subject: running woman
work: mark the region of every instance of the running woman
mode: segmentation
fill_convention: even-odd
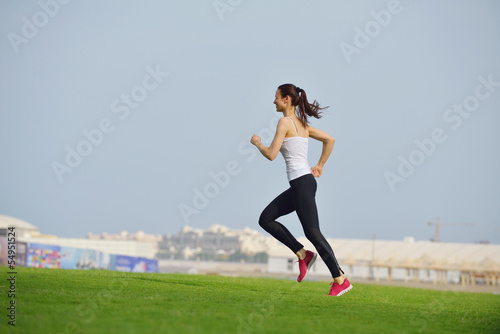
[[[269,147],[263,145],[259,136],[253,135],[251,141],[268,160],[274,160],[280,151],[285,159],[287,175],[290,187],[276,198],[264,209],[259,219],[259,225],[265,230],[295,253],[298,258],[300,272],[297,281],[301,282],[316,259],[317,254],[304,248],[289,231],[286,227],[275,220],[280,217],[296,211],[307,239],[312,243],[330,271],[333,278],[329,294],[333,296],[339,296],[352,289],[352,285],[344,276],[331,247],[320,231],[318,215],[315,199],[317,184],[315,179],[321,176],[323,167],[328,159],[333,148],[335,140],[328,134],[318,129],[309,126],[308,115],[320,119],[322,107],[317,102],[309,103],[304,90],[292,84],[283,84],[277,88],[274,102],[277,112],[282,112],[284,117],[280,118],[273,141]],[[318,162],[312,169],[308,163],[307,157],[309,136],[323,143],[322,153]]]

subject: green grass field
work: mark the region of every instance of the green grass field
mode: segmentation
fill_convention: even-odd
[[[328,282],[296,281],[275,279],[169,274],[145,274],[95,270],[68,270],[17,268],[15,287],[16,297],[15,327],[8,325],[9,285],[7,267],[1,267],[3,276],[0,281],[2,318],[0,333],[203,333],[487,333],[500,333],[500,295],[441,291],[359,284],[353,281],[354,290],[340,297],[330,297],[326,295],[329,289]]]

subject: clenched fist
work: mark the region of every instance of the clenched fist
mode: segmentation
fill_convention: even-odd
[[[312,173],[314,177],[319,178],[321,176],[322,172],[322,167],[317,165],[311,168],[311,173]]]
[[[251,139],[250,141],[252,144],[257,146],[257,144],[261,142],[261,138],[258,135],[254,134]]]

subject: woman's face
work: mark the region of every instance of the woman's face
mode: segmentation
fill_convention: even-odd
[[[276,106],[276,111],[284,111],[286,108],[286,103],[285,98],[282,97],[280,92],[279,89],[276,91],[274,103]]]

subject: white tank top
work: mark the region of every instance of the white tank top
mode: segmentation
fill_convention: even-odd
[[[296,137],[285,137],[280,150],[285,160],[286,164],[286,169],[288,181],[290,181],[304,175],[311,173],[311,169],[308,163],[307,157],[308,151],[308,138],[300,137],[293,121],[290,117],[286,117],[291,120],[297,135]]]

